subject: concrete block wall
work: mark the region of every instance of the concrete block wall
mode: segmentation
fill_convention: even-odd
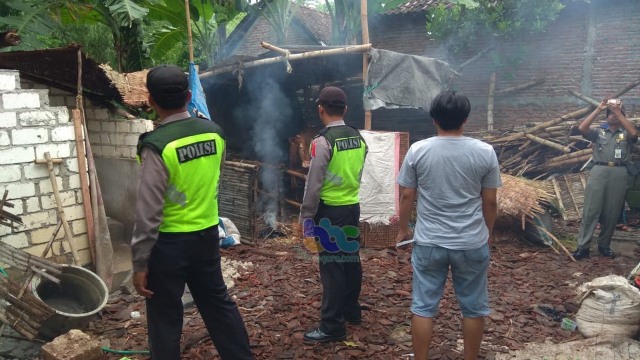
[[[136,160],[136,147],[139,135],[153,129],[153,121],[140,119],[128,119],[111,111],[105,107],[85,99],[84,104],[89,140],[93,154],[99,183],[107,216],[116,220],[124,225],[125,233],[123,239],[111,237],[112,243],[130,239],[132,233],[139,166]],[[76,107],[76,97],[75,93],[56,88],[49,88],[49,102],[54,106],[67,107],[70,114],[72,109]],[[43,85],[29,80],[21,79],[22,88],[47,88]],[[64,136],[64,130],[57,130],[55,136]],[[0,134],[0,143],[4,140]]]
[[[59,218],[46,164],[35,164],[35,159],[44,159],[44,153],[48,151],[52,158],[61,158],[63,163],[54,165],[56,180],[66,217],[70,224],[75,247],[79,252],[82,266],[91,263],[77,159],[74,130],[67,107],[50,105],[49,92],[44,86],[29,86],[23,89],[18,71],[0,69],[0,195],[9,190],[8,199],[15,207],[4,209],[21,218],[24,224],[13,230],[5,226],[0,226],[0,240],[34,255],[41,256],[46,244],[52,235]],[[60,229],[49,256],[66,254],[70,252],[68,244],[62,244],[65,229]]]
[[[153,130],[153,124],[151,120],[137,119],[131,120],[117,114],[105,107],[94,103],[85,98],[84,105],[90,144],[95,158],[111,158],[136,159],[136,146],[140,134]],[[72,109],[76,107],[76,97],[75,93],[55,88],[49,88],[49,101],[52,106],[68,107],[70,114]],[[21,88],[48,89],[45,85],[21,78]],[[63,130],[59,130],[55,136],[63,136]],[[72,126],[69,133],[74,134]]]
[[[89,138],[95,157],[109,158],[136,159],[137,145],[139,136],[143,133],[153,130],[153,125],[152,121],[140,119],[131,120],[119,118],[115,115],[108,112],[104,109],[96,109],[94,111],[94,116],[95,120],[87,122],[89,133]],[[87,117],[89,120],[89,113]]]

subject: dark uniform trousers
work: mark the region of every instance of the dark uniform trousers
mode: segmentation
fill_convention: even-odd
[[[359,301],[362,279],[362,269],[359,255],[359,251],[347,253],[342,251],[334,253],[324,251],[319,254],[319,263],[320,275],[323,288],[320,329],[329,335],[341,335],[346,334],[345,321],[360,321],[362,316]],[[326,218],[330,220],[332,226],[342,227],[348,225],[358,227],[360,214],[360,204],[341,206],[330,206],[321,202],[314,220],[317,225],[321,219]],[[359,235],[356,241],[360,241]],[[328,261],[323,262],[323,258]]]
[[[248,335],[236,304],[229,296],[221,271],[218,227],[214,226],[205,230],[191,233],[160,233],[158,240],[151,252],[148,268],[148,289],[155,294],[146,300],[148,323],[148,334],[152,360],[177,360],[181,358],[180,349],[180,341],[183,323],[183,306],[181,298],[187,284],[214,344],[222,359],[253,359],[249,343]]]

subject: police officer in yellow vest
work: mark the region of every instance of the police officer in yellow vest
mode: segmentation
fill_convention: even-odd
[[[133,283],[138,293],[146,298],[149,343],[152,359],[177,360],[181,358],[180,341],[183,323],[183,308],[181,297],[187,284],[221,359],[252,359],[247,332],[236,305],[230,298],[221,273],[218,227],[218,187],[225,154],[225,143],[221,128],[211,121],[191,117],[187,111],[187,105],[191,98],[187,75],[179,68],[172,65],[161,65],[150,70],[147,76],[149,102],[157,112],[161,121],[156,129],[141,136],[138,145],[138,156],[141,162],[141,169],[136,202],[136,217],[132,241]]]
[[[577,249],[572,254],[576,261],[590,257],[590,247],[595,229],[598,222],[602,225],[597,241],[597,248],[600,255],[612,258],[616,256],[610,247],[611,241],[619,215],[624,205],[625,197],[629,183],[629,178],[627,167],[630,163],[631,151],[638,138],[637,130],[627,119],[624,110],[619,99],[611,101],[605,99],[599,105],[578,127],[584,137],[593,143],[593,165],[585,191],[582,220],[579,233]],[[590,129],[591,124],[597,116],[606,108],[606,126],[595,129]]]
[[[362,270],[359,254],[359,243],[360,237],[357,231],[360,216],[359,193],[361,176],[367,151],[366,145],[358,130],[345,124],[343,117],[347,109],[347,100],[344,91],[336,87],[326,87],[321,91],[317,100],[319,116],[325,127],[312,141],[310,150],[311,158],[300,215],[307,234],[315,237],[321,250],[319,254],[319,266],[323,291],[320,326],[304,334],[305,342],[312,343],[344,340],[346,336],[346,322],[358,325],[361,321],[361,308],[358,301],[361,288]]]

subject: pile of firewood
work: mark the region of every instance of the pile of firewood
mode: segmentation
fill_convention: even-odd
[[[555,119],[540,123],[532,123],[522,129],[508,133],[495,134],[497,132],[486,133],[481,136],[483,140],[493,145],[497,152],[502,172],[516,176],[522,176],[532,179],[545,179],[554,174],[563,174],[577,171],[587,165],[592,156],[592,150],[590,142],[583,138],[577,130],[580,120],[593,111],[599,102],[582,94],[571,91],[572,95],[588,103],[589,106],[561,116]],[[618,98],[640,84],[640,77],[617,92],[612,98]],[[632,123],[638,124],[640,118],[631,118]]]

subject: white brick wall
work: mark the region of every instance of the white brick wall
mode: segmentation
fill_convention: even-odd
[[[25,248],[29,246],[29,243],[27,235],[23,233],[18,233],[16,234],[8,235],[3,237],[2,240],[3,242],[20,249]]]
[[[2,171],[0,171],[0,184],[8,182],[11,182],[20,180],[22,176],[21,166],[19,165],[7,165],[9,166],[4,166],[2,167]]]
[[[0,112],[0,128],[12,128],[16,126],[17,122],[17,117],[15,112]]]
[[[52,234],[58,219],[57,211],[46,164],[35,164],[35,159],[44,159],[44,153],[48,150],[53,158],[64,158],[63,164],[54,164],[54,171],[62,202],[73,228],[74,241],[82,245],[86,236],[86,223],[79,193],[79,178],[77,160],[74,154],[75,144],[75,133],[66,104],[75,105],[75,95],[61,90],[52,90],[56,97],[53,101],[47,96],[48,90],[21,90],[16,71],[0,71],[0,191],[9,190],[9,197],[15,208],[4,208],[11,213],[20,216],[25,224],[14,230],[7,227],[0,227],[0,241],[11,244],[37,256],[41,256],[43,250]],[[65,230],[61,230],[58,235],[52,254],[59,254]],[[90,263],[89,252],[85,250],[81,257],[83,266]],[[31,83],[26,88],[33,89],[47,89],[45,85]],[[11,81],[15,87],[7,90],[3,87],[11,87]],[[50,103],[60,107],[49,107]],[[108,115],[105,111],[100,116]],[[29,83],[23,80],[22,84]]]
[[[49,110],[35,110],[31,111],[19,112],[18,117],[21,126],[55,126],[58,122],[58,117],[55,111]]]
[[[41,210],[40,202],[38,196],[29,198],[25,201],[26,205],[26,211],[29,213],[37,212]]]
[[[48,166],[46,164],[42,164],[30,163],[31,164],[26,164],[22,166],[24,173],[25,179],[30,179],[28,180],[34,179],[49,178]],[[60,166],[54,164],[53,171],[54,171],[54,175],[58,175],[60,171]]]
[[[110,120],[93,120],[89,119],[88,126],[90,139],[94,155],[98,157],[112,157],[130,159],[135,159],[137,151],[136,148],[140,134],[153,130],[153,121],[139,119],[133,120],[124,119]]]
[[[9,74],[0,74],[0,90],[12,90],[16,89],[16,79],[15,75]]]
[[[33,92],[22,92],[20,93],[7,93],[2,95],[3,103],[5,109],[35,108],[40,108],[40,94]]]
[[[56,212],[52,210],[48,211],[40,212],[24,215],[21,218],[23,222],[23,227],[21,227],[20,231],[36,229],[46,226],[55,224],[57,222],[56,217]]]
[[[0,165],[9,164],[26,163],[35,161],[35,153],[33,147],[11,147],[7,149],[0,149]]]
[[[40,145],[35,148],[36,154],[37,159],[45,159],[45,152],[49,152],[52,159],[53,158],[67,158],[71,156],[71,143],[62,143],[58,144],[52,143],[48,143],[50,144]]]
[[[54,141],[68,141],[75,140],[75,135],[74,126],[66,126],[62,127],[58,127],[52,130],[51,133],[51,140]]]
[[[38,187],[41,195],[42,194],[49,194],[53,192],[50,179],[45,179],[47,180],[42,180],[38,182]],[[56,183],[59,191],[63,191],[62,180],[60,177],[56,177]]]
[[[60,192],[60,200],[63,206],[70,206],[76,204],[75,197],[75,191],[67,191],[65,192]],[[54,209],[57,207],[54,195],[48,195],[46,196],[41,196],[40,199],[43,209]]]
[[[7,131],[0,131],[0,146],[5,146],[10,145],[11,141],[11,140]]]
[[[7,183],[3,184],[5,190],[9,191],[8,195],[8,199],[16,199],[33,196],[35,195],[35,184],[31,183],[22,183],[14,182],[12,183]]]
[[[42,128],[40,129],[16,129],[11,131],[11,137],[13,145],[19,145],[40,144],[48,142],[49,139],[48,134],[48,130]]]

